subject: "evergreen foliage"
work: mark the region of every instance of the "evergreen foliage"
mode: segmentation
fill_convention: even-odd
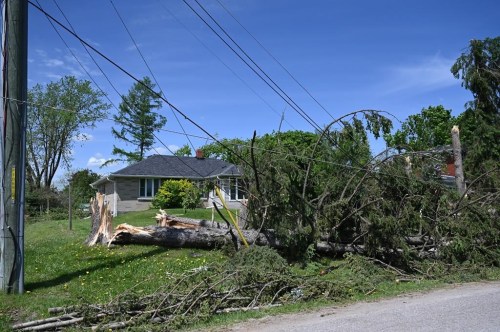
[[[463,53],[452,66],[451,71],[457,79],[462,79],[462,86],[471,92],[474,99],[466,104],[466,111],[459,116],[460,136],[467,151],[467,155],[464,161],[465,167],[465,175],[470,181],[493,170],[494,172],[480,179],[483,187],[498,190],[500,183],[499,165],[500,153],[500,37],[481,40],[471,40],[467,52]]]
[[[164,116],[155,112],[155,110],[160,109],[162,105],[161,97],[152,92],[156,86],[149,77],[145,77],[140,83],[135,83],[129,91],[128,96],[122,96],[122,101],[119,106],[119,113],[113,116],[114,120],[121,128],[119,129],[113,127],[112,132],[113,136],[118,139],[134,146],[134,150],[130,151],[114,146],[112,154],[118,156],[122,158],[109,160],[106,164],[118,161],[126,161],[131,163],[143,160],[147,151],[153,146],[155,139],[155,133],[163,127],[167,120]]]

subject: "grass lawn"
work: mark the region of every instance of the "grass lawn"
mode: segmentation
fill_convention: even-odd
[[[134,245],[106,247],[102,246],[88,247],[83,244],[90,231],[90,219],[73,221],[73,230],[68,230],[68,221],[49,221],[27,224],[25,230],[25,295],[8,295],[0,293],[0,331],[10,330],[11,323],[48,317],[48,308],[85,303],[108,303],[117,296],[129,291],[139,294],[150,294],[160,287],[170,275],[215,262],[223,262],[228,259],[221,250],[170,249],[153,246]],[[424,289],[442,284],[442,280],[423,281],[416,283],[396,283],[393,278],[385,279],[375,284],[374,288],[367,296],[365,291],[358,291],[351,281],[356,272],[346,269],[338,269],[326,276],[353,288],[351,300],[373,298],[397,294],[406,291]],[[208,324],[222,324],[243,318],[258,317],[271,312],[286,312],[325,305],[324,301],[319,300],[309,304],[298,303],[264,312],[236,313],[214,317]],[[154,216],[157,210],[123,214],[113,219],[113,226],[123,223],[139,226],[155,224]],[[195,211],[169,210],[167,213],[186,217],[211,220],[211,209],[200,209]],[[316,274],[325,266],[340,263],[325,259],[311,264],[305,269],[295,267],[297,273]],[[500,279],[499,269],[495,269],[484,277]]]
[[[0,331],[8,330],[11,319],[21,321],[48,316],[47,308],[82,303],[107,303],[121,293],[132,290],[140,294],[153,292],[169,274],[181,272],[225,258],[220,251],[203,251],[192,249],[170,249],[152,246],[131,245],[108,248],[103,246],[87,247],[83,243],[90,231],[90,219],[73,221],[73,230],[68,230],[68,221],[55,221],[27,224],[25,230],[25,295],[13,295],[0,294]],[[155,210],[120,215],[113,220],[113,227],[123,222],[138,226],[154,225]],[[211,209],[190,211],[186,215],[182,209],[178,210],[169,210],[168,213],[191,218],[202,218],[211,220]]]

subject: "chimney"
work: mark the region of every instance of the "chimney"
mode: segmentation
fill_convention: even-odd
[[[197,149],[196,152],[196,158],[199,159],[204,159],[204,155],[202,150],[201,149]]]

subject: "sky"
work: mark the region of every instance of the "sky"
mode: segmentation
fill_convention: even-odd
[[[321,0],[197,0],[201,5],[246,53],[314,122],[323,127],[342,115],[361,109],[372,109],[391,113],[395,129],[410,115],[419,113],[424,107],[442,105],[458,116],[472,96],[450,72],[451,65],[467,48],[470,40],[498,36],[500,31],[500,1],[478,0],[470,2],[452,0],[432,1],[361,0],[347,1]],[[314,131],[313,127],[234,54],[183,0],[85,0],[37,0],[41,7],[67,27],[70,23],[79,36],[136,78],[154,75],[166,99],[187,116],[190,122],[164,104],[160,111],[168,120],[149,154],[170,154],[185,144],[198,148],[213,141],[199,127],[217,138],[251,138],[255,130],[258,136],[275,131],[295,130]],[[70,170],[89,169],[103,175],[123,168],[123,163],[100,168],[103,162],[112,158],[113,145],[131,150],[135,148],[113,139],[111,127],[120,128],[112,120],[123,95],[127,94],[135,81],[91,50],[94,61],[77,39],[56,25],[60,37],[45,15],[33,6],[29,6],[28,86],[56,81],[66,75],[96,82],[94,88],[105,92],[113,105],[107,112],[108,119],[98,123],[96,128],[84,128],[85,138],[75,136]],[[184,0],[222,35],[223,33],[194,0]],[[384,149],[384,141],[372,141],[372,150],[376,152]],[[60,170],[59,179],[64,178],[64,169]]]

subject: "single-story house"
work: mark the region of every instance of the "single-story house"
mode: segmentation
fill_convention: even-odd
[[[196,157],[185,157],[165,155],[152,155],[141,161],[130,165],[106,176],[91,184],[92,187],[97,189],[100,193],[105,195],[105,200],[115,216],[120,213],[150,209],[151,201],[161,185],[162,181],[169,179],[185,179],[195,182],[201,189],[206,180],[217,183],[222,190],[228,208],[241,208],[240,201],[244,199],[246,194],[240,180],[241,172],[237,166],[222,160],[210,158],[204,158],[202,152],[197,150]],[[213,190],[202,194],[203,204],[208,207],[219,200]]]

